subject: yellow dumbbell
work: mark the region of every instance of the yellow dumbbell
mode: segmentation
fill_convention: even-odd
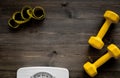
[[[84,67],[85,70],[89,76],[94,77],[97,73],[97,68],[104,64],[106,62],[111,58],[114,57],[116,60],[119,56],[120,58],[120,50],[116,45],[112,44],[107,47],[108,51],[106,54],[101,57],[95,62],[93,64],[89,62],[85,63],[83,67]]]
[[[98,33],[96,37],[95,36],[91,36],[89,40],[88,41],[89,44],[93,47],[97,49],[101,49],[104,45],[104,41],[103,43],[102,39],[106,33],[111,23],[118,23],[119,19],[119,15],[112,11],[108,10],[107,10],[104,15],[104,17],[106,20],[102,27]]]

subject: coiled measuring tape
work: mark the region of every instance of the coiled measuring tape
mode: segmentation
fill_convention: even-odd
[[[27,6],[26,6],[22,8],[21,12],[17,12],[13,13],[12,18],[9,19],[8,24],[10,27],[14,28],[18,28],[20,25],[21,24],[28,22],[31,18],[38,20],[43,20],[45,17],[45,12],[43,8],[39,6],[36,7],[32,9],[31,7]]]
[[[33,8],[33,10],[28,10],[27,12],[29,16],[35,19],[40,20],[44,19],[45,17],[45,12],[43,8],[39,6],[35,6],[37,7]]]
[[[12,28],[18,28],[20,24],[16,23],[11,17],[8,21],[8,25]]]
[[[24,19],[31,19],[31,18],[28,13],[27,11],[32,11],[32,8],[30,6],[26,6],[22,8],[21,13],[21,17]]]
[[[22,24],[27,22],[31,19],[23,19],[22,16],[21,12],[16,12],[12,15],[14,16],[12,17],[15,22],[19,24]]]

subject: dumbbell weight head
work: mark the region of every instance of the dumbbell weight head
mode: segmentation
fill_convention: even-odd
[[[83,66],[85,70],[89,76],[94,77],[97,73],[97,69],[94,64],[93,64],[89,62],[88,62],[83,65],[85,66]]]
[[[116,59],[120,57],[120,50],[116,45],[112,44],[107,47],[109,54],[110,52],[112,56]]]
[[[88,39],[88,43],[92,46],[97,49],[101,49],[104,45],[104,43],[99,37],[91,36],[89,40]]]
[[[105,18],[111,20],[112,23],[118,23],[119,21],[119,15],[112,11],[108,10],[107,10],[104,15]]]

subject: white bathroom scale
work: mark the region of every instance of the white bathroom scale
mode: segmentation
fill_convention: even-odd
[[[54,67],[25,67],[18,69],[17,74],[17,78],[69,78],[69,72],[66,68]]]

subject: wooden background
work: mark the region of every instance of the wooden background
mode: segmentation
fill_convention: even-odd
[[[103,14],[107,9],[112,10],[120,14],[120,0],[1,0],[0,3],[0,78],[16,78],[16,73],[18,68],[22,67],[31,66],[48,66],[63,67],[67,68],[70,72],[70,78],[91,78],[84,72],[83,68],[83,64],[88,61],[93,62],[99,58],[101,56],[106,53],[107,49],[105,48],[111,43],[113,43],[120,47],[120,23],[116,24],[112,24],[109,30],[103,40],[105,44],[104,48],[101,50],[97,50],[89,46],[87,42],[90,36],[92,35],[96,35],[101,26],[104,22]],[[46,18],[43,22],[37,21],[33,21],[27,24],[23,25],[20,29],[16,31],[10,30],[7,23],[9,18],[10,18],[15,11],[20,11],[23,6],[24,6],[27,5],[34,7],[37,6],[41,6],[45,9],[46,13]],[[106,63],[98,69],[98,75],[94,77],[96,78],[120,78],[120,59],[116,60],[112,59]]]

